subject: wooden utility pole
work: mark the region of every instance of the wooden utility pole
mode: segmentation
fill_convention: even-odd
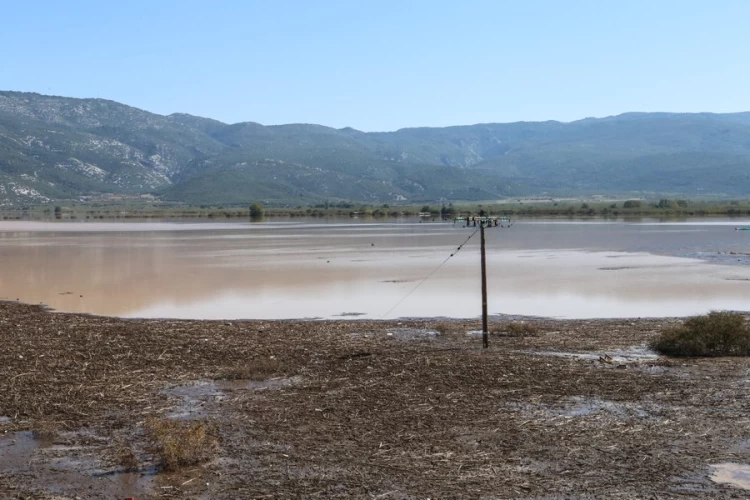
[[[488,335],[487,292],[486,266],[485,237],[485,220],[480,220],[481,271],[482,301],[482,317],[483,331],[482,335],[483,341],[483,347],[484,349],[488,348]]]

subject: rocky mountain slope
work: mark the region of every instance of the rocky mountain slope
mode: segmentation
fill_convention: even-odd
[[[685,196],[744,195],[750,190],[750,113],[724,114],[631,113],[600,119],[587,119],[569,123],[554,122],[491,124],[438,128],[413,128],[380,134],[303,124],[265,126],[250,122],[231,124],[185,114],[159,115],[107,100],[66,98],[19,92],[0,92],[0,207],[106,196],[154,194],[162,199],[198,203],[242,203],[257,199],[282,203],[343,199],[379,203],[395,201],[486,200],[508,196],[589,194],[678,193]]]

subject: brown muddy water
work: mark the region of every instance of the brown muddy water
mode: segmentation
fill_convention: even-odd
[[[293,222],[182,223],[168,222],[128,223],[0,222],[0,299],[47,305],[55,310],[125,317],[212,319],[354,318],[385,319],[404,317],[476,317],[480,312],[479,238],[477,233],[458,254],[450,256],[476,230],[448,222],[360,222],[356,219],[316,220]],[[685,316],[715,309],[750,310],[750,232],[733,230],[750,222],[742,220],[659,222],[519,220],[510,228],[487,230],[489,313],[572,318],[654,317]]]

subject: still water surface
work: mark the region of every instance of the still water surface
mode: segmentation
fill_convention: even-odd
[[[480,312],[479,235],[474,236],[461,251],[448,258],[475,230],[443,222],[359,222],[355,219],[322,221],[318,219],[295,222],[178,223],[170,222],[124,223],[0,222],[0,299],[46,304],[57,310],[126,317],[220,319],[255,318],[322,318],[477,317]],[[750,310],[750,231],[735,231],[733,227],[750,225],[749,220],[648,223],[520,220],[513,227],[487,230],[489,313],[574,318],[684,316],[716,309]]]

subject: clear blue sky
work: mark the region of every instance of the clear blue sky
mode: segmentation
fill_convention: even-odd
[[[80,97],[103,97],[158,113],[186,112],[230,122],[255,121],[265,124],[303,122],[371,130],[392,130],[405,127],[556,119],[564,121],[631,111],[704,111],[725,112],[750,110],[750,0],[545,0],[485,1],[248,0],[4,1],[0,9],[0,89]]]

